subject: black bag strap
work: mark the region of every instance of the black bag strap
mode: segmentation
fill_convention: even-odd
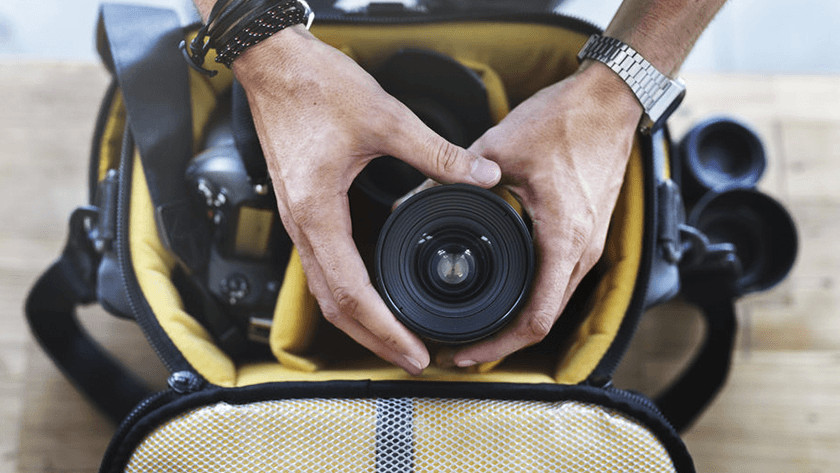
[[[738,296],[736,281],[742,267],[730,244],[713,245],[703,264],[689,264],[682,268],[680,273],[683,299],[700,309],[706,326],[705,336],[699,351],[679,377],[663,392],[656,399],[656,404],[677,430],[681,432],[694,422],[722,388],[729,374],[737,326],[734,303]]]
[[[86,228],[98,218],[97,209],[90,207],[82,207],[73,212],[70,219],[70,230],[67,243],[59,259],[38,279],[27,298],[25,306],[25,313],[32,332],[39,343],[65,375],[114,422],[119,422],[143,399],[153,391],[120,363],[110,356],[85,330],[79,323],[75,307],[96,301],[95,280],[99,256],[93,248]]]
[[[125,104],[132,141],[139,152],[151,199],[155,208],[155,218],[163,244],[189,269],[191,278],[196,278],[206,270],[210,249],[209,223],[196,212],[185,182],[186,169],[193,156],[191,103],[188,69],[179,47],[184,38],[184,31],[177,16],[172,10],[135,5],[105,4],[100,9],[98,29],[98,48],[103,60],[115,76]],[[225,351],[234,356],[243,352],[247,342],[243,333],[231,320],[219,311],[217,304],[209,294],[204,294],[202,313],[210,330]]]
[[[234,81],[232,85],[231,101],[232,105],[232,131],[236,148],[240,155],[248,175],[254,183],[265,183],[269,180],[268,171],[265,159],[254,124],[253,119],[245,90],[238,81]]]
[[[192,120],[187,66],[178,47],[185,36],[177,16],[172,10],[150,7],[119,4],[104,4],[100,10],[98,30],[98,48],[103,60],[113,73],[122,93],[133,138],[140,153],[159,231],[164,244],[189,268],[200,272],[206,263],[209,250],[208,232],[195,231],[206,224],[192,208],[184,178],[187,166],[193,155],[192,144]]]

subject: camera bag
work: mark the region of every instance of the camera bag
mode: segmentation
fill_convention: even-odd
[[[203,139],[212,115],[229,100],[233,77],[227,68],[204,65],[219,72],[212,78],[186,66],[177,45],[195,34],[195,26],[183,28],[173,11],[108,3],[101,8],[98,46],[114,81],[105,96],[94,137],[90,171],[90,203],[71,214],[68,242],[61,256],[36,282],[26,303],[27,318],[38,341],[75,385],[120,426],[103,460],[101,471],[592,471],[695,471],[690,457],[678,434],[701,412],[726,379],[732,349],[738,261],[730,245],[710,245],[700,237],[689,249],[682,240],[684,215],[678,186],[670,179],[670,142],[666,130],[636,139],[601,261],[545,341],[497,363],[465,369],[428,368],[420,378],[411,376],[359,348],[321,320],[296,253],[291,250],[278,294],[269,337],[271,357],[238,355],[224,319],[190,279],[193,269],[205,265],[211,242],[183,178]],[[495,2],[466,2],[415,10],[387,5],[350,13],[314,3],[318,19],[311,32],[370,70],[399,49],[422,48],[450,56],[477,73],[486,86],[492,119],[499,121],[512,106],[577,69],[576,52],[597,28],[583,21],[542,11],[542,5]],[[612,386],[611,379],[644,310],[679,294],[700,308],[708,327],[701,349],[682,375],[655,400]],[[135,320],[170,373],[167,390],[155,394],[86,334],[76,319],[75,307],[97,302],[115,315]]]

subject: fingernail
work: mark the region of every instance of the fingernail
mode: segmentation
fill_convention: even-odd
[[[417,372],[413,374],[418,374],[423,371],[424,367],[423,366],[419,361],[408,356],[404,355],[403,357],[416,371]]]
[[[489,185],[494,185],[501,178],[501,172],[499,166],[495,163],[485,158],[477,157],[473,162],[471,170],[471,177],[480,184]]]
[[[457,361],[456,364],[458,367],[465,368],[473,366],[477,364],[477,362],[473,360],[460,360],[462,361]]]

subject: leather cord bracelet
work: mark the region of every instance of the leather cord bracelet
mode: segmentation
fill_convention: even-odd
[[[308,30],[314,18],[314,14],[305,0],[218,0],[211,11],[207,23],[199,29],[195,38],[187,45],[186,41],[181,42],[180,47],[185,58],[190,66],[212,77],[216,72],[203,67],[207,52],[212,48],[216,50],[215,61],[228,67],[248,48],[259,43],[274,34],[290,26],[304,23]]]

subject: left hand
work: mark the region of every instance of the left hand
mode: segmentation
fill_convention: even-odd
[[[452,363],[461,367],[497,360],[543,339],[557,320],[581,280],[602,254],[611,217],[623,179],[642,108],[627,86],[603,64],[586,61],[575,75],[542,90],[518,106],[503,120],[484,134],[471,146],[470,151],[500,164],[503,176],[501,183],[519,199],[533,222],[533,234],[537,252],[537,269],[529,300],[515,321],[492,337],[461,349],[438,362],[445,365]]]

